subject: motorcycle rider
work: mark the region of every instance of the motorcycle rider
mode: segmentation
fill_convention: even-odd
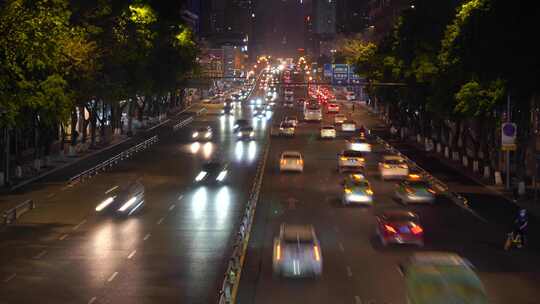
[[[519,210],[518,214],[513,223],[513,229],[514,237],[520,236],[521,238],[521,244],[518,245],[519,249],[520,248],[526,244],[526,236],[528,225],[528,219],[527,210],[523,208]]]

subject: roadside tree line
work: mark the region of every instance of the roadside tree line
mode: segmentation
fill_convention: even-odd
[[[501,124],[509,119],[518,125],[517,150],[512,154],[513,168],[521,179],[536,175],[535,162],[537,135],[540,130],[540,48],[535,40],[538,35],[537,21],[540,17],[540,4],[531,1],[479,0],[462,0],[440,1],[418,0],[413,7],[402,11],[393,29],[382,41],[375,43],[358,38],[346,40],[340,51],[368,81],[368,91],[373,102],[395,126],[406,128],[411,134],[430,139],[464,156],[480,162],[480,167],[487,166],[494,170],[502,171],[503,155],[500,148]],[[376,85],[385,82],[401,82],[407,85],[399,88]],[[510,114],[506,109],[510,100]]]
[[[191,30],[181,20],[182,1],[117,0],[7,0],[2,3],[0,9],[0,127],[3,131],[2,137],[3,155],[2,167],[6,170],[11,162],[18,166],[29,158],[39,159],[48,155],[52,142],[59,142],[62,149],[67,142],[73,147],[82,142],[90,146],[110,140],[112,134],[119,131],[122,126],[122,120],[126,120],[128,135],[132,130],[132,120],[144,121],[144,117],[155,117],[180,104],[182,83],[191,74],[196,71],[196,59],[198,48]]]

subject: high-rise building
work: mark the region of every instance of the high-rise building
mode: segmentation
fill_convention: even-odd
[[[314,33],[322,37],[333,37],[336,33],[336,0],[313,0],[313,11]]]
[[[371,0],[336,0],[336,30],[338,34],[343,34],[347,35],[350,34],[359,33],[365,30],[369,25],[368,6]]]

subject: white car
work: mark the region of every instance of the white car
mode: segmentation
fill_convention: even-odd
[[[286,151],[281,154],[280,161],[280,170],[281,172],[286,171],[294,171],[303,172],[304,164],[304,162],[301,153],[296,151]]]
[[[281,276],[298,278],[303,277],[319,277],[322,273],[322,256],[320,244],[315,233],[313,226],[309,225],[295,225],[281,224],[279,236],[274,239],[273,250],[273,271],[276,276]]]
[[[295,134],[295,126],[291,123],[286,121],[282,121],[279,128],[279,135],[286,136],[294,136]]]
[[[334,117],[334,123],[337,124],[341,124],[347,120],[347,117],[343,114],[336,114]]]
[[[298,118],[295,116],[286,116],[284,120],[283,121],[291,124],[295,127],[297,127],[298,123]]]
[[[388,155],[383,157],[382,161],[379,164],[379,169],[382,179],[395,178],[406,178],[409,174],[409,168],[404,158],[400,156],[396,155]]]
[[[351,138],[347,140],[347,143],[348,149],[356,151],[367,152],[371,152],[372,150],[371,144],[366,141],[367,140],[360,138],[362,137],[351,137]]]
[[[334,126],[322,126],[320,130],[320,137],[323,139],[328,138],[332,138],[332,139],[336,138],[336,130]]]
[[[362,152],[350,150],[346,150],[336,156],[338,157],[338,171],[341,173],[347,171],[352,171],[354,172],[363,171],[365,164],[365,160],[364,153]]]
[[[347,120],[343,122],[341,126],[342,131],[347,132],[352,132],[356,131],[356,124],[355,122],[350,120]]]
[[[345,98],[346,96],[346,100],[348,101],[352,101],[356,100],[356,96],[354,92],[347,92]]]

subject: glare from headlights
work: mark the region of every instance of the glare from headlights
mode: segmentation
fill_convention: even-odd
[[[203,155],[206,159],[210,158],[213,151],[213,146],[211,142],[208,142],[204,144],[203,149]]]
[[[253,137],[254,136],[254,132],[252,132],[254,131],[250,132],[250,137]]]
[[[208,131],[205,135],[206,138],[209,138],[211,135],[210,131],[209,133]]]
[[[95,209],[98,212],[103,210],[104,209],[113,202],[115,197],[108,197],[108,198],[101,202]]]
[[[196,143],[192,143],[190,147],[191,153],[195,154],[199,151],[200,147],[200,143],[198,142],[194,142]]]
[[[144,200],[140,200],[142,201],[134,207],[128,214],[129,215],[130,215],[135,212],[138,208],[142,206],[144,202]]]
[[[204,179],[207,174],[207,172],[203,171],[202,171],[196,176],[195,181],[198,182]]]
[[[195,132],[192,134],[192,138],[194,138],[198,136],[200,134],[197,132]]]
[[[136,201],[136,197],[133,197],[131,198],[118,209],[118,211],[124,212],[126,210],[133,205]]]
[[[220,172],[216,179],[216,180],[221,182],[222,181],[224,180],[227,174],[227,172],[228,171],[224,170]]]

